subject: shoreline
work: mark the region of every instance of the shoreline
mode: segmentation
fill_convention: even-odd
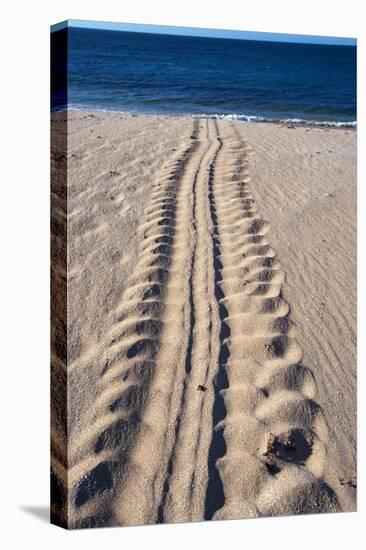
[[[297,118],[270,119],[259,115],[214,114],[210,114],[204,113],[200,114],[190,113],[167,113],[134,111],[112,110],[104,109],[71,107],[67,107],[51,110],[51,116],[56,113],[65,112],[94,113],[99,113],[121,115],[129,115],[135,117],[141,116],[163,118],[176,118],[206,120],[218,120],[238,122],[258,124],[267,124],[280,126],[312,128],[329,129],[333,128],[338,129],[344,129],[357,130],[357,121],[326,121]]]

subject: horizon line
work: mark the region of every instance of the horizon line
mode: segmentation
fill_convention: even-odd
[[[67,28],[81,28],[88,29],[131,32],[180,36],[186,36],[206,38],[218,38],[238,40],[250,40],[293,43],[323,45],[348,46],[357,46],[357,38],[349,37],[342,37],[294,34],[286,33],[277,33],[258,31],[247,31],[223,29],[210,29],[206,28],[148,24],[107,22],[99,21],[69,19],[55,24],[51,26],[51,33]]]

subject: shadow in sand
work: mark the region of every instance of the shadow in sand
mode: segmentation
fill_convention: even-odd
[[[39,519],[43,522],[49,523],[50,521],[50,510],[49,506],[20,506],[20,509],[25,512]]]

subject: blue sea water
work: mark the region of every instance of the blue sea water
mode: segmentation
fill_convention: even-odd
[[[89,109],[167,114],[183,114],[213,116],[253,120],[278,120],[310,121],[339,125],[356,123],[356,48],[352,46],[337,46],[191,37],[127,32],[68,28],[68,108]],[[67,107],[56,100],[52,103],[54,108]]]

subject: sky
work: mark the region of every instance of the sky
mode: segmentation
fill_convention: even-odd
[[[318,44],[341,45],[351,45],[356,46],[356,38],[318,36],[260,32],[248,31],[240,31],[213,29],[152,25],[125,23],[102,22],[94,21],[68,20],[51,26],[52,32],[68,27],[86,28],[108,30],[114,30],[134,32],[142,32],[158,34],[171,34],[185,36],[240,39],[274,41]]]

